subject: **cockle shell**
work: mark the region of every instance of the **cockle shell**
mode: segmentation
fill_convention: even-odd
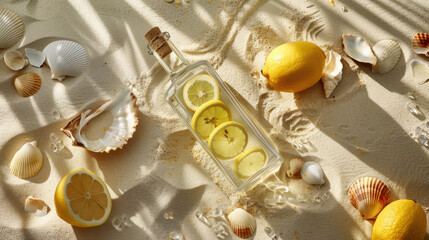
[[[10,164],[10,169],[11,173],[18,177],[23,179],[28,178],[33,176],[39,172],[42,166],[43,162],[43,157],[41,152],[37,146],[37,141],[31,141],[33,142],[28,142],[23,145],[20,150],[16,152]]]
[[[291,159],[289,163],[290,167],[288,171],[287,169],[287,173],[286,171],[288,177],[295,178],[301,178],[301,169],[304,163],[304,161],[303,160],[298,158],[293,158],[295,159]]]
[[[16,78],[15,77],[14,84],[16,90],[20,96],[25,97],[29,97],[33,95],[38,92],[41,87],[41,78],[35,73],[27,73],[25,74],[20,76]]]
[[[378,59],[376,64],[372,66],[372,72],[377,73],[383,74],[388,72],[392,70],[397,64],[398,63],[401,56],[401,49],[399,45],[396,41],[388,39],[386,39],[378,42],[374,45],[373,50],[374,53],[377,58]]]
[[[11,69],[16,71],[20,70],[26,66],[28,65],[28,61],[19,51],[15,50],[9,50],[4,53],[4,60],[6,65]]]
[[[323,171],[318,163],[311,161],[307,162],[306,162],[302,165],[301,172],[301,176],[304,181],[309,184],[316,185],[322,185],[325,183]]]
[[[322,78],[323,84],[324,84],[325,96],[327,98],[330,96],[342,78],[342,72],[343,66],[341,62],[341,56],[337,53],[333,51],[329,51],[326,55],[324,75]]]
[[[373,65],[377,64],[377,59],[372,50],[369,44],[363,39],[361,37],[355,36],[349,34],[345,34],[343,35],[342,36],[342,40],[344,48],[344,50],[347,54],[349,56],[357,61],[364,63],[369,63]]]
[[[254,217],[242,208],[236,208],[228,215],[228,219],[230,223],[232,231],[239,237],[243,239],[246,239],[252,237],[256,231],[256,221]]]
[[[32,66],[40,68],[43,64],[45,61],[45,55],[41,52],[35,49],[29,48],[25,48],[26,57],[27,57],[29,61]]]
[[[348,192],[348,196],[352,204],[362,215],[366,219],[375,219],[380,211],[389,203],[390,199],[390,192],[386,184],[385,184],[380,180],[376,178],[370,177],[365,177],[355,181],[350,187]]]
[[[15,12],[11,10],[7,9],[0,9],[0,49],[5,49],[10,47],[16,44],[20,40],[21,40],[24,34],[25,29],[23,21],[21,17]]]
[[[31,196],[30,196],[26,199],[25,204],[25,211],[33,213],[34,215],[39,217],[44,216],[48,214],[50,210],[49,206],[42,200],[40,199],[34,198]]]
[[[133,135],[136,130],[136,126],[138,123],[136,99],[132,92],[128,89],[120,92],[112,99],[103,104],[97,108],[84,111],[68,123],[62,130],[66,135],[72,139],[72,144],[76,146],[80,146],[94,152],[107,152],[123,147]],[[87,136],[83,132],[84,127],[94,128],[94,126],[89,125],[90,121],[104,112],[110,114],[111,124],[104,126],[104,136],[95,138]]]
[[[418,59],[414,59],[410,62],[410,66],[412,71],[413,79],[420,85],[424,84],[428,79],[429,81],[429,66],[424,62]]]
[[[411,43],[413,51],[418,54],[423,54],[429,57],[429,34],[427,33],[416,33],[413,38]]]
[[[47,63],[51,69],[51,78],[63,81],[67,76],[76,77],[82,74],[86,69],[88,65],[88,56],[87,52],[83,46],[78,43],[72,41],[66,40],[61,40],[59,41],[55,41],[49,44],[44,48],[43,53],[46,57]]]

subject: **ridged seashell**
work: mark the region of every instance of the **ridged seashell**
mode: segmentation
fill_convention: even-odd
[[[20,40],[21,40],[24,34],[25,29],[23,21],[21,17],[15,12],[11,10],[7,9],[0,9],[0,49],[8,48],[16,44]]]
[[[45,55],[41,52],[35,49],[29,48],[25,48],[26,57],[27,57],[29,61],[32,66],[40,68],[43,64],[45,61]]]
[[[318,163],[311,161],[307,162],[306,162],[302,165],[301,172],[301,176],[304,181],[309,184],[316,185],[322,185],[325,183],[323,171]]]
[[[28,142],[23,145],[15,154],[10,164],[10,169],[11,173],[18,177],[23,179],[28,178],[33,176],[39,172],[42,166],[43,162],[43,157],[41,152],[37,146],[37,141],[31,141],[33,142]]]
[[[25,74],[20,76],[16,78],[15,77],[14,84],[16,90],[20,96],[25,97],[29,97],[33,95],[38,92],[41,87],[41,78],[35,73],[27,73]]]
[[[33,213],[34,215],[39,217],[44,216],[48,214],[50,210],[49,206],[42,200],[40,199],[34,198],[31,196],[30,196],[26,199],[25,204],[25,211]]]
[[[66,135],[72,139],[72,144],[76,146],[80,146],[94,152],[107,152],[120,148],[128,142],[136,130],[136,126],[138,123],[136,99],[130,90],[127,89],[120,92],[112,99],[103,104],[97,108],[84,111],[68,123],[67,126],[61,129]],[[85,127],[90,128],[95,126],[88,125],[91,120],[103,113],[104,112],[109,112],[111,123],[109,126],[104,126],[104,135],[100,137],[101,136],[87,136],[82,132]]]
[[[329,51],[326,55],[324,75],[322,78],[323,84],[324,84],[325,96],[327,98],[330,96],[342,78],[342,70],[343,66],[341,62],[341,56],[337,53],[333,51]]]
[[[424,62],[418,59],[413,59],[410,63],[411,68],[413,77],[414,80],[420,85],[424,84],[428,79],[429,81],[429,66]]]
[[[370,177],[365,177],[355,181],[350,187],[348,192],[348,196],[352,204],[362,215],[366,219],[375,219],[379,212],[389,203],[390,199],[390,192],[386,184],[385,184],[380,180],[376,178]]]
[[[386,40],[382,40],[376,43],[373,48],[373,51],[378,60],[376,64],[372,66],[372,72],[377,73],[383,74],[388,72],[392,70],[397,64],[398,63],[401,56],[401,49],[399,45],[396,41],[387,39]]]
[[[253,235],[256,231],[256,220],[253,216],[243,209],[241,208],[236,208],[228,215],[228,219],[230,223],[232,231],[239,237],[244,239],[252,237]]]
[[[298,158],[293,158],[295,159],[291,159],[289,163],[290,168],[286,171],[288,177],[295,178],[301,178],[301,169],[304,162],[303,160]]]
[[[49,44],[44,48],[43,53],[46,57],[47,63],[51,69],[51,78],[63,81],[67,76],[76,77],[83,73],[86,69],[88,65],[88,56],[87,52],[83,46],[78,43],[72,41],[66,40],[61,40],[59,41],[55,41]]]
[[[377,59],[372,50],[369,44],[363,39],[361,37],[355,36],[349,34],[345,34],[343,35],[342,36],[342,40],[345,52],[346,52],[348,56],[349,56],[357,61],[364,63],[369,63],[373,65],[377,64]]]
[[[419,54],[423,54],[429,57],[429,34],[427,33],[416,33],[413,38],[412,41],[411,46],[412,44],[412,49],[415,53]]]
[[[28,65],[28,61],[19,51],[15,50],[9,50],[4,53],[4,60],[6,65],[11,69],[16,71],[21,69]]]

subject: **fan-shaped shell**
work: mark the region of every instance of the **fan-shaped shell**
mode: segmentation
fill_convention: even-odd
[[[21,69],[28,65],[28,61],[19,51],[15,50],[9,50],[4,53],[4,60],[6,65],[11,69],[16,71]]]
[[[413,51],[418,54],[423,54],[429,57],[429,34],[427,33],[416,33],[413,38],[411,43]]]
[[[72,41],[66,40],[61,40],[59,41],[55,41],[49,44],[44,48],[43,53],[46,57],[47,63],[51,69],[51,78],[56,79],[61,81],[65,79],[66,76],[76,77],[82,74],[86,69],[88,65],[88,56],[87,52],[83,46],[78,43]]]
[[[26,199],[25,204],[25,211],[33,213],[36,216],[40,216],[38,217],[44,216],[48,214],[50,210],[49,206],[42,200],[40,199],[34,198],[31,196],[30,196]]]
[[[25,48],[26,57],[27,57],[29,61],[32,66],[40,68],[43,64],[45,61],[45,55],[41,52],[35,49],[29,48]]]
[[[424,62],[418,59],[414,59],[410,62],[410,66],[412,71],[413,79],[420,85],[424,84],[425,82],[429,80],[429,66]]]
[[[94,152],[108,152],[120,148],[127,143],[134,133],[138,123],[136,99],[130,90],[127,89],[120,92],[112,99],[103,104],[97,108],[84,111],[68,123],[67,126],[61,129],[66,135],[72,139],[72,144],[76,146],[80,146]],[[104,135],[100,137],[89,137],[83,132],[84,128],[94,128],[94,126],[89,125],[90,121],[104,112],[106,112],[110,115],[111,125],[100,126],[104,128]]]
[[[397,64],[398,63],[401,56],[401,49],[399,45],[396,41],[388,39],[384,40],[382,40],[376,43],[373,48],[373,51],[378,60],[376,64],[372,66],[372,71],[375,73],[379,73],[383,74],[388,72],[392,70]]]
[[[342,78],[342,70],[343,66],[341,62],[341,56],[337,53],[333,51],[329,51],[326,55],[324,75],[322,79],[324,85],[325,95],[327,99],[332,93]]]
[[[301,169],[304,163],[304,161],[303,160],[298,158],[293,158],[295,159],[291,159],[289,163],[290,167],[288,171],[287,169],[287,176],[293,178],[301,178]]]
[[[380,180],[376,178],[372,177],[365,177],[355,181],[350,187],[348,192],[348,196],[352,204],[362,215],[366,219],[375,219],[380,211],[389,203],[390,199],[390,192],[386,184],[385,184]]]
[[[39,172],[42,166],[43,162],[43,157],[41,152],[37,146],[37,141],[31,141],[33,142],[28,142],[23,145],[15,154],[10,164],[10,169],[11,173],[18,177],[23,179],[28,178],[33,176]]]
[[[20,96],[25,97],[29,97],[33,95],[38,92],[41,87],[41,78],[35,73],[27,73],[25,74],[20,76],[16,78],[15,77],[14,84],[16,90]]]
[[[228,219],[231,225],[231,228],[234,233],[239,237],[244,239],[252,237],[256,231],[256,221],[254,217],[243,209],[241,208],[236,208],[228,215]]]
[[[363,39],[361,37],[355,36],[348,34],[344,34],[343,36],[342,34],[342,39],[344,50],[349,56],[357,61],[364,63],[369,63],[373,65],[375,65],[377,61],[377,59],[372,50],[369,44]]]
[[[309,184],[316,185],[322,185],[325,183],[323,171],[318,163],[311,161],[307,162],[306,162],[302,165],[301,172],[301,176],[304,181]]]
[[[0,9],[0,49],[8,48],[14,45],[21,40],[24,34],[25,29],[23,21],[21,17],[15,12],[11,10],[7,9]]]

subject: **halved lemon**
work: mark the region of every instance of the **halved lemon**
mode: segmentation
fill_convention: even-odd
[[[194,114],[191,123],[192,128],[202,140],[207,140],[211,132],[218,126],[223,123],[231,120],[232,116],[230,109],[220,100],[210,100],[199,107],[197,111]]]
[[[259,147],[254,147],[247,150],[240,154],[238,158],[236,159],[234,164],[233,169],[237,176],[243,179],[246,179],[250,177],[262,168],[265,164],[267,159],[267,155],[265,150],[263,148]]]
[[[195,112],[201,105],[211,100],[216,100],[220,98],[220,92],[219,87],[215,79],[209,75],[205,74],[201,74],[195,76],[188,81],[185,86],[183,90],[183,99],[185,103],[190,110]]]
[[[214,156],[222,160],[225,160],[233,158],[242,153],[246,146],[248,141],[248,135],[246,130],[243,125],[237,122],[233,121],[229,121],[221,124],[213,130],[209,137],[208,143],[209,149]]]
[[[71,225],[79,227],[91,227],[100,225],[104,223],[110,215],[112,204],[111,198],[108,190],[105,184],[95,173],[83,168],[78,168],[71,171],[64,177],[62,179],[57,186],[54,198],[55,205],[58,216]]]

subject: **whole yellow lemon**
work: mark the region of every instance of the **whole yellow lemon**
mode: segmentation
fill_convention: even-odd
[[[267,57],[262,73],[268,80],[268,83],[276,90],[287,92],[298,92],[310,88],[320,80],[323,74],[325,65],[325,53],[316,44],[306,41],[296,41],[283,44],[272,50]]]
[[[425,238],[427,222],[425,213],[421,207],[418,204],[411,200],[407,200],[403,199],[392,202],[383,209],[378,216],[373,227],[372,236],[372,240],[422,240]]]

